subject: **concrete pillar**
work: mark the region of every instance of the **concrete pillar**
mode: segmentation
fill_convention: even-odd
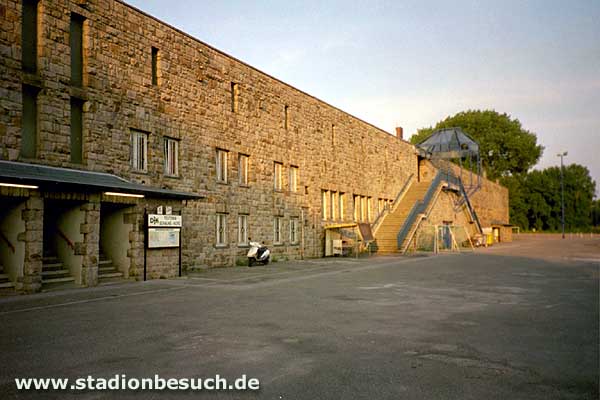
[[[19,241],[24,242],[24,258],[22,284],[23,291],[29,293],[38,292],[41,288],[41,283],[43,239],[44,200],[38,195],[33,195],[26,201],[25,208],[22,214],[22,218],[25,223],[25,232],[19,235]]]
[[[96,286],[98,282],[99,241],[100,235],[100,195],[91,195],[89,201],[83,204],[81,208],[85,215],[84,220],[80,227],[80,231],[84,238],[80,251],[83,257],[82,262],[81,283],[85,286]]]

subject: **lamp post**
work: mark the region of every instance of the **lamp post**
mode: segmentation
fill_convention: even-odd
[[[561,173],[561,205],[562,215],[561,219],[562,225],[562,238],[565,239],[565,221],[564,200],[564,190],[563,161],[563,157],[567,156],[568,153],[565,150],[565,152],[557,154],[558,157],[560,157],[561,163],[560,171]]]

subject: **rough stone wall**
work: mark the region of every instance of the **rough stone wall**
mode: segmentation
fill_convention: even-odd
[[[19,160],[21,104],[21,83],[38,84],[39,137],[38,156],[34,162],[114,173],[127,179],[153,186],[208,194],[206,201],[188,202],[183,215],[190,231],[184,237],[184,257],[186,265],[228,265],[247,251],[235,245],[238,213],[248,213],[249,236],[272,245],[274,215],[284,216],[283,237],[289,240],[289,218],[304,215],[305,256],[321,255],[321,189],[346,192],[345,219],[352,219],[352,193],[371,196],[375,208],[377,198],[393,198],[408,176],[416,171],[416,159],[412,145],[397,138],[279,81],[120,2],[49,0],[40,2],[38,72],[32,76],[20,71],[21,48],[20,31],[21,1],[4,0],[0,11],[3,15],[0,72],[3,76],[1,105],[3,109],[0,140],[2,159]],[[70,86],[69,24],[71,12],[84,16],[84,85],[80,88]],[[84,100],[84,160],[81,166],[69,162],[70,96]],[[149,132],[147,173],[134,172],[130,166],[130,128]],[[168,177],[163,170],[163,137],[179,139],[179,177]],[[217,211],[227,213],[231,248],[214,247]],[[217,148],[229,150],[229,183],[216,183],[215,153]],[[237,184],[237,158],[240,153],[250,156],[249,188]],[[273,162],[283,162],[283,192],[273,190]],[[290,165],[299,167],[298,194],[288,191],[288,174]],[[284,244],[273,249],[275,253],[297,258],[301,250],[284,239]],[[158,48],[158,85],[152,85],[151,47]],[[232,111],[231,82],[238,86],[237,106]],[[288,106],[287,128],[284,122],[284,108]]]
[[[408,177],[417,171],[417,159],[412,145],[286,84],[167,25],[119,1],[99,0],[76,1],[62,0],[40,1],[38,23],[38,71],[34,75],[21,72],[21,0],[1,0],[2,29],[0,40],[0,108],[0,158],[113,173],[130,180],[152,186],[206,194],[206,199],[184,203],[183,263],[185,267],[231,265],[248,250],[237,245],[237,219],[239,214],[248,214],[249,236],[271,246],[275,255],[284,257],[319,256],[323,253],[323,225],[329,222],[321,219],[321,189],[343,192],[346,196],[344,221],[352,220],[353,194],[373,197],[371,215],[376,215],[377,198],[393,199]],[[38,87],[38,154],[35,160],[20,159],[23,82]],[[84,54],[83,87],[73,87],[70,81],[69,31],[71,12],[85,17],[83,34]],[[83,164],[70,163],[70,97],[83,100]],[[135,172],[131,166],[131,128],[149,133],[147,173]],[[134,223],[131,240],[131,275],[139,276],[143,239],[140,209],[131,218]],[[164,173],[163,141],[165,137],[179,139],[179,176],[171,177]],[[229,151],[228,184],[217,183],[215,158],[217,148]],[[289,244],[289,218],[303,216],[304,247]],[[216,213],[227,214],[228,246],[215,248]],[[250,155],[249,186],[238,185],[238,154]],[[283,216],[283,245],[273,247],[273,222],[275,216]],[[274,191],[273,162],[283,163],[283,191]],[[298,193],[289,192],[289,166],[299,167]],[[152,83],[152,47],[158,49],[158,85]],[[232,105],[232,83],[237,84],[236,102]]]

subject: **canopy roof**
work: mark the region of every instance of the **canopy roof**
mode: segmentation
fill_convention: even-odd
[[[435,156],[442,158],[456,158],[470,156],[475,156],[479,154],[479,145],[470,137],[459,128],[445,128],[434,131],[432,135],[420,143],[415,146]]]
[[[43,165],[0,160],[0,182],[8,183],[36,185],[45,190],[54,191],[67,189],[91,193],[107,191],[122,192],[145,195],[146,197],[184,199],[197,199],[205,197],[199,194],[152,187],[128,181],[116,175],[105,173],[47,166]]]

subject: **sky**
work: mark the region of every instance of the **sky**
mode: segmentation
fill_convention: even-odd
[[[511,0],[435,1],[422,0],[370,1],[241,1],[125,0],[130,4],[222,51],[239,59],[289,84],[391,133],[397,125],[404,127],[404,137],[408,138],[420,128],[432,126],[442,119],[468,109],[492,109],[518,119],[526,130],[535,133],[545,150],[536,168],[560,165],[557,153],[569,151],[564,164],[577,163],[588,167],[600,193],[600,0],[540,1]]]

